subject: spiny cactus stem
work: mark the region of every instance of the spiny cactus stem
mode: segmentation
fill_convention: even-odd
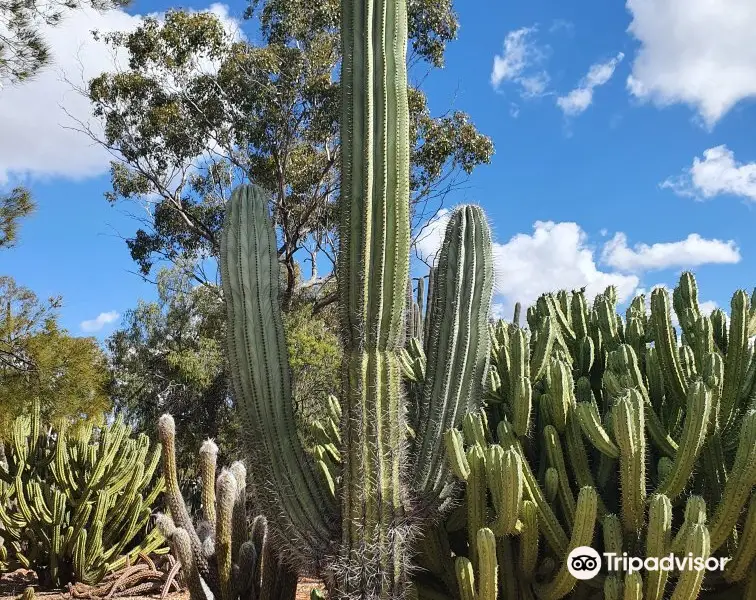
[[[215,511],[215,479],[218,449],[217,445],[211,440],[207,439],[202,445],[200,449],[200,473],[202,489],[202,507],[205,520],[209,523],[214,525],[216,520]]]

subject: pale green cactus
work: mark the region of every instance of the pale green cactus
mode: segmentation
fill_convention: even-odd
[[[110,571],[119,569],[141,553],[166,552],[165,540],[158,530],[149,526],[152,508],[163,491],[163,479],[155,475],[161,449],[151,446],[146,435],[133,436],[121,417],[103,428],[69,426],[62,422],[51,427],[41,424],[39,403],[35,403],[30,415],[21,416],[14,421],[11,439],[4,443],[4,460],[0,462],[0,573],[22,567],[34,570],[43,586],[60,586],[76,582],[96,584]]]
[[[340,242],[337,278],[344,362],[339,427],[320,422],[314,448],[304,449],[296,430],[291,394],[291,379],[278,300],[277,238],[268,214],[268,195],[253,185],[236,188],[227,207],[221,246],[221,273],[228,314],[228,347],[234,394],[243,426],[246,451],[255,466],[250,472],[252,501],[268,519],[275,546],[293,569],[323,578],[329,592],[340,596],[401,599],[408,589],[414,533],[430,525],[439,508],[451,504],[451,473],[445,459],[444,432],[460,425],[465,414],[481,404],[490,350],[488,319],[493,283],[490,230],[479,206],[462,206],[452,212],[428,291],[427,306],[423,312],[423,283],[416,301],[410,301],[409,268],[409,111],[407,93],[407,0],[342,1],[341,130]],[[410,395],[403,392],[402,373],[416,382]],[[472,463],[468,479],[476,480],[476,466]],[[408,330],[419,342],[406,341]]]
[[[515,565],[525,562],[527,570],[500,565],[501,573],[518,579],[514,586],[500,581],[501,598],[554,597],[569,587],[565,581],[549,590],[545,582],[556,581],[559,566],[552,557],[563,560],[569,550],[578,508],[573,489],[588,488],[596,490],[596,511],[603,533],[587,544],[603,551],[660,558],[694,551],[720,558],[734,557],[723,574],[709,575],[655,571],[642,574],[599,574],[593,586],[578,582],[570,592],[576,598],[684,598],[746,597],[755,587],[749,574],[756,568],[752,537],[756,511],[756,356],[744,336],[754,329],[756,310],[745,293],[735,293],[729,326],[721,310],[705,316],[699,306],[695,278],[685,273],[671,299],[664,288],[651,292],[651,312],[647,315],[643,296],[631,301],[624,320],[616,314],[616,290],[607,290],[589,307],[582,292],[548,294],[527,310],[529,333],[503,322],[492,324],[491,384],[484,412],[465,419],[464,433],[446,432],[450,462],[456,475],[465,474],[465,444],[481,448],[487,457],[496,446],[519,453],[523,485],[523,500],[514,530],[492,530]],[[530,394],[512,385],[511,377],[529,359],[512,357],[529,338]],[[526,504],[529,518],[535,516],[540,544],[527,537]],[[478,494],[475,523],[468,523],[468,538],[480,525],[484,507]],[[497,519],[497,499],[492,496],[486,506],[489,528]],[[672,326],[672,304],[681,324],[678,331]],[[511,483],[516,473],[496,477]],[[548,361],[541,353],[549,345]]]

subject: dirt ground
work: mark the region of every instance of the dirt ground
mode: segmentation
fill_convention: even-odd
[[[0,575],[0,600],[16,600],[27,586],[36,587],[36,577],[30,572],[21,570],[11,573]],[[315,588],[323,588],[322,584],[318,580],[300,579],[295,600],[309,600],[311,590]],[[42,600],[70,600],[70,596],[67,592],[55,591],[42,591],[36,590],[36,596]],[[187,591],[169,593],[168,600],[189,600],[189,595]],[[160,598],[159,594],[147,596],[134,596],[122,597],[131,600],[155,600]]]

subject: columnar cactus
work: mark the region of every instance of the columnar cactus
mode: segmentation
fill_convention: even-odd
[[[0,572],[21,567],[33,569],[44,586],[59,586],[75,582],[96,584],[110,571],[118,569],[142,553],[167,551],[159,531],[148,527],[152,509],[163,489],[163,480],[155,475],[160,455],[160,448],[151,448],[146,436],[131,437],[130,430],[121,419],[102,429],[66,427],[64,422],[52,429],[41,425],[39,407],[37,403],[30,415],[18,417],[13,423],[11,439],[4,443],[5,461],[0,462]]]
[[[529,332],[503,321],[491,326],[492,360],[484,412],[466,417],[464,428],[446,432],[447,459],[457,477],[466,482],[465,499],[468,508],[467,549],[461,549],[475,564],[475,535],[484,526],[492,531],[515,563],[531,565],[511,575],[519,579],[514,597],[507,582],[500,581],[502,597],[562,598],[573,592],[577,598],[713,598],[723,591],[739,598],[754,592],[752,573],[756,572],[756,547],[751,538],[756,521],[756,355],[748,340],[756,334],[756,306],[743,291],[733,295],[729,328],[720,310],[706,317],[698,305],[695,279],[685,272],[673,294],[673,304],[680,321],[680,333],[672,327],[670,299],[665,289],[654,290],[648,315],[642,295],[631,302],[624,320],[615,314],[616,294],[610,289],[598,296],[590,310],[582,292],[546,294],[528,312]],[[583,536],[584,545],[620,555],[661,558],[667,555],[732,558],[724,573],[651,571],[635,573],[603,572],[590,584],[570,582],[563,565],[578,529],[579,496],[575,496],[575,483],[581,493],[596,492],[596,518],[600,521],[602,536]],[[515,492],[520,475],[523,482],[522,502],[516,515],[500,498]],[[526,524],[534,521],[543,544],[535,544]],[[516,452],[520,459],[502,463],[500,450]],[[529,338],[529,358],[522,358],[523,341]],[[530,376],[526,383],[521,372],[529,360]],[[491,485],[489,499],[481,496],[480,488]],[[516,521],[516,527],[497,527],[498,523]],[[544,346],[549,346],[549,360],[544,359]],[[508,568],[500,559],[500,572]]]
[[[409,118],[406,68],[407,0],[342,1],[342,72],[340,242],[337,275],[344,358],[338,457],[313,457],[300,444],[293,415],[290,374],[278,301],[277,239],[267,212],[268,196],[254,185],[236,189],[228,205],[221,247],[222,283],[228,311],[229,353],[234,393],[242,421],[248,453],[255,467],[250,471],[252,498],[257,508],[267,516],[275,545],[293,569],[321,576],[332,594],[354,598],[402,598],[408,590],[413,537],[449,498],[450,473],[445,463],[443,432],[460,424],[465,412],[479,407],[489,354],[488,318],[493,282],[490,230],[479,207],[461,206],[451,216],[430,289],[424,329],[423,385],[417,387],[418,409],[409,412],[402,382],[402,354],[406,339],[410,233],[409,204]]]
[[[247,471],[242,462],[236,462],[216,476],[218,447],[210,440],[204,442],[199,451],[202,497],[202,516],[195,527],[180,491],[176,468],[175,447],[175,425],[172,417],[167,414],[160,418],[158,429],[161,440],[167,504],[170,514],[159,514],[158,526],[171,545],[176,558],[180,561],[192,600],[224,600],[259,599],[273,600],[291,598],[296,588],[297,574],[278,559],[269,540],[267,519],[261,515],[248,520],[246,504]]]

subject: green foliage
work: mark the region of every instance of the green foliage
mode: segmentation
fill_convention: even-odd
[[[41,400],[43,417],[48,420],[62,418],[69,419],[87,416],[97,422],[111,405],[107,394],[109,379],[106,359],[95,338],[72,337],[58,325],[56,311],[60,305],[60,298],[50,298],[47,303],[42,303],[31,290],[17,285],[11,277],[0,277],[0,439],[5,438],[14,417],[28,412],[36,400]]]
[[[340,341],[335,333],[336,329],[329,311],[313,314],[312,305],[303,301],[282,316],[284,324],[293,383],[293,397],[300,424],[305,424],[314,419],[322,419],[326,414],[327,406],[323,399],[338,394],[340,383],[340,369],[342,358]]]
[[[44,2],[33,0],[29,2],[3,2],[0,6],[0,89],[5,81],[14,84],[22,82],[32,77],[50,61],[49,47],[39,29],[41,25],[54,26],[58,25],[70,11],[85,6],[89,6],[97,10],[106,10],[115,6],[123,6],[129,3],[125,0],[88,0],[82,3],[75,0],[56,0]]]
[[[33,212],[36,207],[27,189],[16,187],[8,193],[0,197],[0,249],[14,246],[17,242],[19,221]]]
[[[163,489],[163,479],[154,475],[160,456],[160,448],[151,447],[145,434],[133,437],[120,418],[106,427],[94,429],[83,421],[71,426],[48,427],[41,424],[40,408],[37,402],[29,415],[18,417],[13,424],[11,439],[3,445],[4,460],[0,460],[0,572],[22,567],[35,570],[43,586],[60,587],[73,582],[96,584],[110,571],[118,569],[136,558],[139,553],[164,552],[163,539],[158,530],[149,528],[150,515]]]
[[[217,288],[205,285],[196,285],[179,269],[163,270],[158,277],[158,301],[149,303],[140,301],[135,309],[126,313],[123,327],[115,332],[107,341],[114,384],[112,391],[114,403],[137,429],[156,437],[154,424],[163,413],[169,411],[176,415],[180,427],[186,431],[177,450],[181,480],[189,481],[196,477],[195,453],[204,438],[213,437],[223,444],[233,435],[235,423],[228,393],[228,375],[223,348],[225,330],[222,302]]]
[[[341,58],[339,1],[255,0],[249,10],[261,22],[260,42],[239,41],[223,29],[222,23],[212,13],[167,12],[164,23],[149,18],[134,32],[104,36],[119,50],[127,53],[130,69],[118,74],[104,74],[89,82],[88,95],[96,115],[103,121],[105,134],[101,142],[119,150],[125,160],[111,166],[112,191],[107,196],[112,202],[123,200],[150,207],[147,227],[141,227],[128,243],[133,258],[146,276],[160,260],[177,263],[207,282],[206,258],[217,259],[225,204],[233,186],[250,181],[270,191],[270,209],[281,239],[277,250],[286,272],[283,302],[287,309],[299,283],[307,284],[318,302],[335,299],[321,286],[332,279],[332,274],[318,275],[316,264],[334,264],[340,163],[339,122],[340,83],[333,77]],[[411,145],[410,187],[415,226],[425,219],[476,165],[488,163],[493,152],[492,140],[478,132],[465,113],[457,111],[433,118],[422,91],[408,86]],[[457,20],[449,0],[415,0],[409,3],[408,28],[417,59],[440,67],[446,43],[456,36]],[[297,264],[304,256],[312,256],[313,276],[306,282],[297,282]],[[219,68],[212,72],[201,65],[209,60]],[[136,218],[144,219],[141,206]]]

